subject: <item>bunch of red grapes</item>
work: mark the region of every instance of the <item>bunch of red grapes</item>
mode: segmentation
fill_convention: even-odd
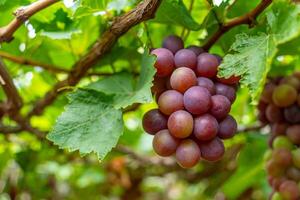
[[[153,142],[154,151],[159,155],[165,157],[175,155],[178,164],[185,168],[190,168],[194,166],[199,162],[201,158],[208,161],[217,161],[222,158],[224,151],[224,145],[222,139],[232,138],[237,130],[237,124],[235,120],[229,113],[231,109],[231,104],[235,101],[236,95],[236,87],[240,79],[234,76],[227,79],[221,78],[217,78],[217,71],[222,59],[219,56],[207,53],[202,48],[195,46],[191,46],[185,49],[182,39],[176,36],[169,36],[163,42],[163,47],[152,50],[151,54],[155,55],[157,58],[155,65],[157,71],[154,80],[152,90],[156,98],[158,105],[158,109],[154,109],[147,112],[143,118],[143,126],[145,131],[150,134],[154,135]]]
[[[271,80],[266,84],[259,103],[259,118],[263,123],[270,124],[271,128],[271,134],[269,144],[272,150],[266,153],[266,166],[269,182],[273,189],[271,197],[272,200],[300,200],[300,147],[299,149],[300,141],[300,73],[294,73],[293,75],[285,77],[275,78]]]

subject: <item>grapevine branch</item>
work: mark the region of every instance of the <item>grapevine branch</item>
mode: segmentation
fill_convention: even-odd
[[[57,83],[45,96],[35,104],[33,109],[29,112],[28,117],[35,115],[40,115],[47,106],[53,103],[61,91],[60,88],[76,85],[85,75],[90,68],[109,51],[121,36],[126,33],[129,29],[143,21],[153,18],[156,11],[161,1],[162,0],[145,0],[139,4],[132,10],[120,17],[117,17],[112,24],[109,29],[104,32],[102,36],[93,46],[90,51],[75,64],[72,71],[66,79]]]
[[[204,49],[208,50],[213,44],[217,42],[220,37],[231,29],[239,25],[246,24],[247,24],[251,27],[254,24],[257,17],[272,3],[272,0],[261,0],[261,2],[252,10],[248,13],[239,17],[234,18],[228,21],[229,22],[222,23],[220,24],[218,29],[208,40],[203,46]]]
[[[33,15],[38,12],[46,8],[59,1],[60,0],[39,0],[25,7],[22,7],[18,9],[14,12],[15,17],[8,25],[4,27],[0,27],[0,43],[5,42],[10,42],[12,39],[13,41],[13,35],[23,23],[27,20]]]

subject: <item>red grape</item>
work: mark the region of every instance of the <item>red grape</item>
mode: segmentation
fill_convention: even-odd
[[[193,69],[195,69],[197,64],[197,57],[195,53],[191,50],[187,49],[181,49],[176,53],[174,59],[176,68],[177,67],[185,67]]]
[[[183,140],[177,148],[176,153],[176,159],[179,165],[183,167],[184,168],[191,168],[195,166],[199,161],[201,156],[201,154],[200,150],[198,146],[194,141],[190,139],[185,139],[187,140]]]
[[[300,125],[295,125],[291,126],[287,128],[287,133],[286,131],[287,136],[292,143],[296,145],[300,145]]]
[[[202,77],[198,77],[197,79],[198,83],[198,87],[199,86],[206,88],[209,91],[211,95],[214,95],[216,93],[216,89],[214,84],[212,80],[208,78]]]
[[[156,69],[157,70],[156,75],[160,77],[165,77],[170,75],[174,69],[174,57],[172,53],[167,49],[163,48],[159,48],[154,50],[150,53],[156,55],[157,59],[154,65]]]
[[[198,139],[201,141],[205,141],[213,139],[217,134],[218,132],[218,122],[214,117],[209,114],[204,114],[204,115],[196,117],[194,121],[194,131],[193,133],[196,137]]]
[[[297,98],[297,92],[295,88],[287,84],[283,84],[275,88],[272,97],[272,99],[275,105],[279,107],[286,107],[290,106],[296,102]]]
[[[196,56],[200,55],[200,54],[205,52],[203,48],[193,45],[190,46],[186,48],[190,50],[192,50],[196,55]]]
[[[278,136],[279,135],[285,135],[286,131],[288,127],[288,124],[286,123],[275,123],[271,125],[271,131],[272,135]]]
[[[300,194],[298,186],[296,182],[294,181],[286,180],[280,185],[279,190],[280,193],[284,200],[297,200],[300,196]]]
[[[281,79],[280,84],[287,84],[293,87],[297,90],[299,90],[300,88],[300,81],[297,77],[293,76],[289,76],[287,77],[283,77],[285,78]]]
[[[213,140],[204,142],[200,142],[198,143],[199,145],[202,157],[204,159],[208,161],[214,162],[220,160],[224,154],[225,150],[224,144],[223,144],[222,140],[221,140],[217,137],[216,136]]]
[[[161,112],[167,115],[169,115],[178,110],[180,110],[184,109],[183,102],[183,95],[177,91],[175,90],[168,90],[160,95],[158,102],[158,105]]]
[[[193,86],[186,91],[183,98],[184,104],[184,106],[190,113],[199,115],[202,114],[206,113],[210,108],[211,106],[211,96],[208,90],[205,88],[198,86]]]
[[[228,115],[225,119],[220,122],[219,125],[218,137],[222,139],[228,139],[233,137],[237,131],[237,123],[235,119],[230,115]]]
[[[142,122],[144,130],[148,133],[154,135],[152,134],[156,134],[159,131],[167,128],[167,120],[166,116],[165,116],[157,109],[153,109],[144,114]]]
[[[153,141],[153,148],[156,153],[161,156],[169,156],[173,154],[176,150],[179,144],[179,140],[175,138],[171,135],[167,129],[165,129],[160,131],[154,136]]]
[[[269,176],[276,177],[280,177],[284,174],[285,170],[285,169],[278,167],[277,163],[272,160],[271,160],[267,162],[266,165],[266,170]]]
[[[295,123],[299,123],[300,121],[300,110],[299,106],[295,105],[293,105],[289,107],[284,109],[284,118],[285,118],[287,122],[295,124]]]
[[[203,53],[199,55],[197,59],[198,59],[197,68],[197,72],[199,76],[208,77],[206,78],[211,78],[215,77],[217,73],[217,69],[219,65],[219,61],[218,60],[214,55],[207,53]]]
[[[227,97],[226,97],[222,95],[215,95],[211,97],[211,106],[210,113],[215,117],[218,119],[223,119],[227,116],[230,111],[231,107],[231,104]]]
[[[189,68],[185,67],[180,67],[175,70],[171,76],[170,81],[171,87],[176,90],[182,93],[183,93],[188,89],[193,86],[197,85],[197,78],[194,72],[194,71]]]
[[[278,167],[282,168],[286,168],[290,166],[292,163],[292,155],[290,151],[286,149],[282,148],[280,149],[274,149],[272,153],[272,158],[273,162],[275,162],[276,163]]]
[[[171,35],[164,39],[162,46],[167,49],[168,49],[174,54],[179,50],[184,48],[184,44],[182,39],[179,37],[175,35]]]
[[[272,104],[269,104],[266,110],[266,117],[268,120],[268,121],[272,123],[276,123],[282,121],[283,117],[283,115],[279,107],[276,106]]]
[[[232,103],[235,101],[236,97],[236,92],[234,88],[230,86],[220,83],[216,83],[215,86],[216,90],[216,94],[225,96],[226,97],[230,100],[231,104]]]
[[[185,138],[189,136],[192,133],[193,129],[193,118],[191,114],[186,111],[182,110],[180,110],[171,114],[168,120],[168,128],[170,132],[174,137],[181,138]]]

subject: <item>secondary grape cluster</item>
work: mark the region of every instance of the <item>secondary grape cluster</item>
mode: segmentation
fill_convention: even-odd
[[[271,149],[270,151],[266,153],[266,166],[269,182],[273,189],[271,200],[300,200],[300,147],[299,149],[300,142],[300,73],[294,73],[294,74],[286,77],[273,78],[266,84],[264,89],[258,106],[259,110],[259,118],[262,122],[271,125],[271,134],[269,142]]]
[[[163,41],[162,48],[157,48],[150,52],[157,57],[155,65],[156,73],[153,83],[152,91],[157,101],[158,109],[153,109],[147,112],[143,118],[143,126],[145,131],[150,134],[154,135],[153,142],[154,151],[159,155],[165,157],[175,155],[178,164],[185,168],[190,168],[194,166],[202,159],[213,162],[221,159],[225,151],[222,139],[228,139],[233,137],[237,129],[237,122],[229,113],[231,109],[231,104],[236,100],[236,88],[239,81],[238,77],[233,76],[227,79],[221,78],[217,78],[217,70],[222,60],[219,56],[207,53],[201,48],[197,46],[190,46],[185,49],[182,39],[176,36],[169,36]]]

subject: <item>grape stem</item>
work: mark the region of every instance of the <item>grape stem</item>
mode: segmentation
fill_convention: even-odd
[[[219,39],[220,37],[231,29],[239,25],[246,24],[250,25],[249,26],[249,27],[253,27],[255,23],[256,18],[274,1],[272,0],[262,0],[255,8],[248,13],[239,17],[234,18],[224,23],[219,24],[219,28],[218,29],[208,40],[203,46],[203,47],[205,50],[209,50]]]
[[[59,1],[60,0],[39,0],[27,6],[17,9],[14,13],[15,18],[7,25],[4,27],[0,27],[0,44],[3,42],[9,42],[13,40],[13,35],[25,21],[27,21],[31,16],[40,11],[46,8]]]

